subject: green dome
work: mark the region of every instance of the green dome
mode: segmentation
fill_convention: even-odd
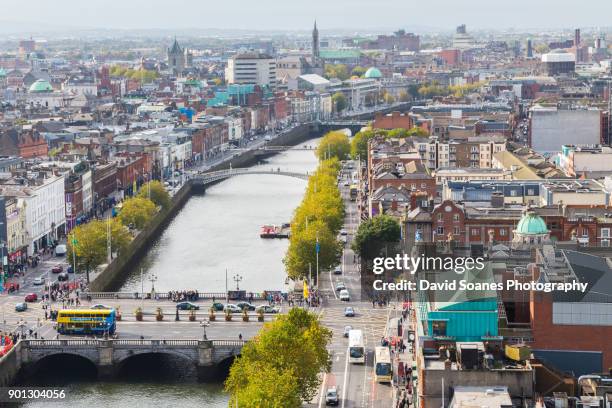
[[[6,75],[6,71],[2,68],[0,68],[0,77],[5,77]]]
[[[370,67],[366,72],[364,76],[366,77],[364,78],[375,79],[382,78],[383,75],[382,74],[380,70],[374,67]]]
[[[39,79],[33,83],[29,88],[29,92],[33,93],[44,92],[52,92],[53,88],[52,87],[48,81],[41,79]]]
[[[524,235],[541,235],[546,234],[549,232],[545,223],[543,219],[534,212],[529,210],[521,219],[518,224],[515,231],[516,233]]]

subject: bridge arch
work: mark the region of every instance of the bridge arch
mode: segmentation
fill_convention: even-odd
[[[87,380],[93,380],[97,379],[99,374],[97,364],[87,353],[82,353],[78,351],[68,351],[51,352],[32,360],[25,368],[28,377],[34,377],[42,379],[53,378],[51,379],[66,378],[73,379],[78,381]]]
[[[167,349],[169,350],[140,350],[128,353],[114,360],[114,372],[117,377],[122,378],[132,378],[137,377],[151,379],[157,379],[161,378],[174,380],[178,378],[177,373],[186,378],[192,376],[197,376],[197,358],[192,354],[175,350]]]

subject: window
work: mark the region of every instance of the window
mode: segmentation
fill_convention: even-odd
[[[427,184],[425,183],[421,183],[421,187],[422,189],[426,189],[427,188]]]
[[[586,228],[582,228],[582,236],[584,237],[588,237],[589,233],[588,235],[588,229]]]
[[[453,216],[453,220],[454,222],[458,222],[459,220],[459,214],[454,214]]]
[[[500,232],[500,236],[506,236],[507,230],[504,228],[502,228],[498,231]]]
[[[480,233],[478,229],[477,228],[473,228],[472,230],[471,228],[471,234],[472,236],[476,236],[480,235]]]
[[[443,235],[444,233],[444,227],[442,226],[438,226],[436,230],[436,233],[439,235]]]
[[[459,235],[460,233],[460,229],[459,227],[455,227],[453,228],[453,232],[455,235]]]
[[[534,195],[534,190],[535,189],[531,188],[527,190],[527,195],[532,196]]]
[[[610,228],[601,228],[601,236],[602,238],[606,238],[610,237]]]
[[[517,196],[517,191],[515,190],[511,190],[510,192],[510,196],[515,197]]]
[[[443,214],[441,213],[440,212],[437,216],[437,220],[440,221],[444,220],[443,219]]]

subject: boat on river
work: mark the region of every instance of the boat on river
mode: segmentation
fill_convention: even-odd
[[[260,238],[268,239],[271,238],[290,238],[290,223],[285,223],[279,226],[277,225],[265,225],[261,227]]]

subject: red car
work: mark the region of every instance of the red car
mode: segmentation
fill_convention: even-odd
[[[63,267],[61,265],[57,265],[53,267],[52,266],[51,272],[54,273],[61,273],[63,271]]]
[[[25,302],[36,302],[37,300],[37,294],[35,293],[30,293],[26,295],[24,299]]]

